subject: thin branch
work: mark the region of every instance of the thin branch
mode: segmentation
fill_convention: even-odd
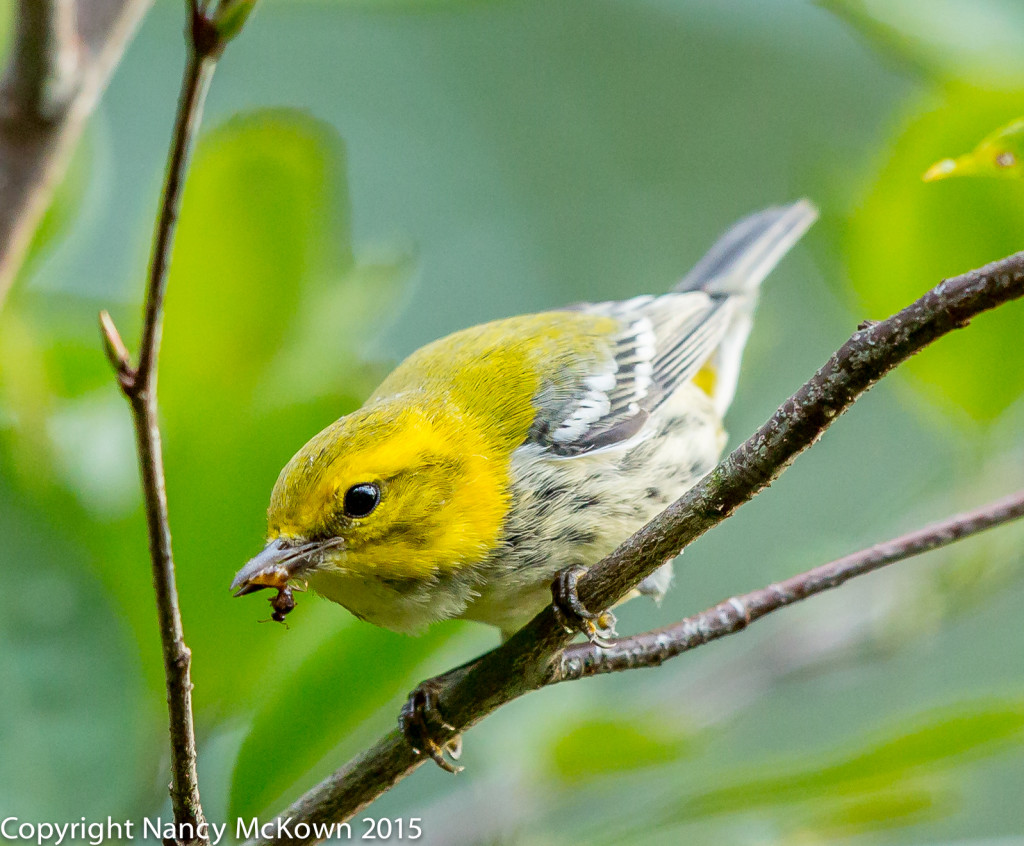
[[[18,5],[9,61],[0,86],[0,307],[24,259],[33,235],[65,171],[71,153],[110,76],[137,27],[153,0],[21,0]]]
[[[162,205],[154,238],[147,295],[139,364],[135,377],[138,393],[155,395],[156,365],[162,337],[163,306],[169,267],[169,259],[177,224],[188,161],[202,116],[202,108],[216,61],[216,57],[193,50],[189,57],[180,100],[163,193]]]
[[[667,660],[711,641],[742,630],[761,617],[809,597],[840,586],[850,579],[955,542],[1024,516],[1024,490],[975,510],[959,514],[921,529],[857,552],[756,591],[733,597],[707,610],[664,628],[616,640],[610,648],[599,648],[588,643],[571,645],[561,652],[548,683],[552,684],[595,675],[658,665]]]
[[[155,233],[146,293],[139,365],[132,368],[129,353],[109,314],[102,312],[99,319],[105,350],[132,411],[144,498],[166,681],[171,748],[171,797],[174,819],[183,841],[209,844],[198,787],[190,673],[191,653],[184,641],[172,553],[161,442],[157,412],[157,369],[162,329],[163,305],[172,247],[190,155],[198,133],[204,101],[222,44],[213,24],[193,1],[190,5],[189,56],[183,81]]]
[[[20,0],[17,7],[12,56],[3,85],[9,107],[28,119],[43,123],[59,118],[80,80],[78,69],[80,56],[77,23],[77,0]]]
[[[1024,251],[960,276],[945,280],[911,305],[884,321],[865,324],[749,439],[725,459],[714,471],[597,565],[580,582],[580,597],[588,607],[608,607],[644,578],[771,483],[805,449],[818,440],[825,430],[877,381],[901,363],[946,333],[966,326],[976,315],[1024,295]]]
[[[579,582],[580,597],[591,610],[610,606],[650,573],[706,531],[714,527],[774,480],[874,383],[899,364],[941,336],[966,325],[974,316],[1024,295],[1024,253],[1017,254],[942,283],[898,314],[857,331],[760,429],[693,488],[594,567]],[[549,605],[507,642],[465,669],[445,676],[438,697],[439,709],[455,732],[462,732],[507,702],[550,682],[559,672],[558,655],[572,637],[561,629]],[[291,844],[316,842],[314,835],[298,836],[295,827],[303,823],[328,823],[348,819],[424,762],[395,730],[308,792],[279,816],[291,820],[290,833],[257,843]]]

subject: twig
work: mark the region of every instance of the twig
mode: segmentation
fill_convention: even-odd
[[[0,90],[0,307],[23,261],[37,226],[65,170],[68,159],[113,70],[152,0],[20,0],[17,8],[13,43]]]
[[[77,0],[22,0],[18,3],[11,60],[4,83],[9,107],[42,124],[60,117],[79,81],[78,66],[80,57],[77,24]]]
[[[897,314],[881,322],[864,324],[754,435],[730,454],[715,470],[588,572],[579,584],[579,596],[589,608],[606,608],[630,591],[632,587],[775,480],[801,452],[819,439],[826,429],[864,393],[892,369],[946,333],[966,326],[976,315],[1024,295],[1024,251],[943,282]]]
[[[181,841],[209,844],[198,788],[190,674],[191,654],[184,640],[175,579],[160,436],[157,415],[157,364],[161,340],[163,309],[172,246],[190,154],[198,132],[204,99],[223,43],[213,23],[193,0],[190,5],[189,56],[181,91],[155,234],[147,285],[139,365],[133,368],[127,348],[108,313],[100,313],[100,325],[107,357],[116,371],[118,382],[131,407],[142,482],[166,680],[171,746],[171,798],[174,817]]]
[[[590,570],[579,582],[580,597],[591,610],[610,606],[646,576],[777,478],[798,454],[815,442],[840,414],[887,372],[941,336],[965,325],[976,315],[1024,295],[1024,253],[1017,254],[942,283],[898,314],[856,332],[760,429],[691,490]],[[560,628],[549,606],[502,646],[490,652],[462,672],[450,674],[441,687],[437,702],[445,720],[460,733],[505,703],[550,682],[559,673],[558,655],[572,637]],[[297,836],[297,825],[345,821],[423,763],[396,729],[311,790],[279,816],[291,820],[290,835],[256,841],[260,843],[291,844],[316,842],[315,835]]]
[[[664,628],[616,640],[610,648],[599,648],[588,643],[571,645],[561,652],[548,684],[613,672],[659,665],[669,659],[711,641],[742,630],[763,616],[814,595],[839,586],[852,578],[953,543],[999,525],[1024,517],[1024,490],[975,510],[963,513],[812,569],[789,579],[743,595],[733,597],[707,610]]]

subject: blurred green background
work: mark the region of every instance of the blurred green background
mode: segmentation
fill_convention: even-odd
[[[190,182],[170,281],[160,391],[170,508],[186,637],[192,649],[203,796],[210,820],[272,813],[392,726],[405,692],[418,681],[493,646],[496,634],[468,624],[441,624],[419,640],[377,630],[303,594],[287,628],[269,623],[264,601],[232,599],[227,587],[236,568],[261,547],[265,504],[280,467],[309,436],[358,404],[392,363],[429,339],[480,321],[564,304],[667,290],[733,220],[765,205],[811,196],[823,219],[768,282],[728,428],[741,441],[866,318],[884,318],[941,279],[1024,248],[1024,182],[973,179],[923,184],[921,172],[1024,112],[1024,8],[1014,0],[631,0],[464,2],[265,0],[218,70]],[[659,669],[559,686],[511,704],[468,734],[461,777],[424,766],[365,813],[423,818],[424,844],[1024,843],[1024,531],[1011,526],[853,583]],[[183,59],[182,2],[158,0],[112,82],[0,319],[0,714],[0,815],[32,820],[140,817],[166,811],[167,754],[162,674],[129,415],[100,350],[95,313],[108,307],[134,348],[146,254]],[[1020,487],[1024,472],[1024,306],[1016,303],[932,347],[875,389],[778,483],[682,556],[674,589],[661,607],[636,601],[620,614],[620,631],[643,630]]]

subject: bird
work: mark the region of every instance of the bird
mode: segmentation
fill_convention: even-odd
[[[728,438],[722,421],[737,389],[742,353],[751,330],[761,282],[818,217],[815,205],[805,199],[753,213],[734,224],[669,293],[593,303],[498,320],[456,332],[412,352],[373,392],[362,407],[333,422],[303,445],[282,469],[269,498],[266,546],[237,572],[231,585],[236,597],[273,587],[272,619],[283,622],[296,605],[292,588],[310,588],[363,620],[398,632],[415,633],[438,621],[460,618],[493,625],[504,641],[550,603],[562,624],[602,647],[614,633],[614,613],[584,609],[574,589],[579,576],[694,485],[717,464]],[[436,678],[413,690],[398,721],[410,745],[453,773],[461,745],[457,736],[437,741],[438,727],[450,729],[436,708]],[[665,563],[629,594],[663,598],[672,580],[672,562]]]
[[[669,293],[587,304],[498,320],[453,333],[410,354],[376,389],[362,407],[333,422],[303,445],[282,470],[269,499],[267,545],[236,574],[231,586],[238,596],[275,587],[274,618],[280,620],[294,607],[291,586],[308,587],[365,621],[400,632],[415,633],[438,621],[461,618],[493,625],[506,639],[551,602],[551,585],[561,573],[576,574],[597,562],[686,491],[717,464],[728,438],[722,421],[734,395],[762,281],[818,217],[813,203],[805,199],[753,213],[734,224]],[[642,582],[634,593],[661,599],[673,578],[671,561]],[[614,621],[582,619],[583,633],[599,642]]]

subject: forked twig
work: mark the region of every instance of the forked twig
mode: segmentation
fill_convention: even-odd
[[[230,3],[222,2],[212,16],[195,0],[190,0],[188,33],[189,55],[181,89],[149,269],[138,366],[132,366],[130,354],[108,312],[100,312],[100,326],[106,353],[116,373],[118,382],[131,407],[143,490],[166,681],[171,748],[171,800],[179,841],[208,844],[208,831],[201,804],[196,769],[196,751],[190,677],[191,654],[184,640],[171,545],[161,441],[157,415],[157,371],[169,262],[189,160],[198,133],[203,105],[217,60],[226,41],[217,24],[217,14]]]

